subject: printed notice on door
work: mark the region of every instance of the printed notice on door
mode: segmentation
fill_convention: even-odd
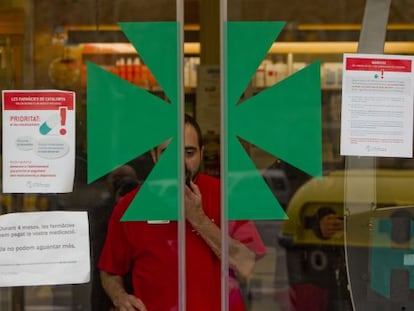
[[[399,157],[412,157],[413,123],[413,80],[413,57],[409,56],[362,54],[344,54],[342,96],[341,133],[341,155],[352,156]]]
[[[75,92],[53,90],[33,91],[9,91],[2,91],[3,108],[3,193],[60,193],[71,192],[73,188],[75,157]]]
[[[70,284],[77,284],[89,282],[90,276],[89,228],[87,212],[69,211],[55,211],[51,212],[33,212],[4,214],[0,216],[0,287]]]

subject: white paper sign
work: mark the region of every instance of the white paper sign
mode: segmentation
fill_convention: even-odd
[[[412,157],[414,81],[413,56],[407,56],[361,54],[344,54],[343,71],[341,128],[341,155],[356,156],[397,157]]]
[[[89,229],[87,212],[74,212],[55,211],[51,212],[33,212],[5,214],[0,216],[0,287],[42,285],[73,284],[89,282],[90,274]]]
[[[32,91],[9,91],[3,91],[3,193],[58,193],[71,192],[73,188],[75,157],[75,92],[54,90]]]
[[[220,133],[220,70],[218,66],[199,66],[198,69],[197,99],[196,110],[196,116],[201,128],[203,129],[203,133],[207,133],[208,131],[212,131],[216,133]]]

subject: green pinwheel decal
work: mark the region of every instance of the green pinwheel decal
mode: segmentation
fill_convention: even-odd
[[[88,183],[92,182],[119,166],[150,150],[166,140],[171,139],[170,144],[150,174],[139,192],[124,215],[122,219],[126,221],[141,220],[174,220],[178,218],[178,194],[179,174],[181,167],[178,157],[179,153],[178,147],[181,139],[178,125],[180,118],[178,101],[181,88],[178,76],[178,69],[181,65],[178,55],[179,25],[175,22],[154,22],[149,23],[120,23],[121,28],[152,72],[168,98],[169,103],[143,89],[139,88],[91,63],[87,63],[87,121],[88,159]]]
[[[284,26],[284,22],[227,22],[226,27],[226,35],[227,49],[224,63],[226,75],[225,80],[226,100],[225,109],[227,128],[225,140],[225,153],[227,148],[224,177],[228,196],[226,198],[227,214],[229,219],[285,219],[286,215],[241,145],[238,138],[242,138],[275,156],[314,176],[321,176],[322,167],[321,108],[319,62],[314,63],[302,70],[240,104],[238,102],[256,69],[267,53],[271,45]]]
[[[226,156],[224,165],[227,215],[229,219],[282,219],[286,216],[252,162],[240,144],[239,137],[288,162],[311,175],[321,176],[321,137],[319,64],[315,63],[243,103],[237,103],[254,72],[285,23],[265,22],[230,22],[226,25],[225,82],[225,145],[223,149]],[[119,166],[133,159],[170,138],[169,146],[150,174],[123,217],[124,221],[145,220],[177,220],[179,213],[179,173],[182,169],[179,148],[181,141],[179,126],[181,118],[179,105],[182,89],[178,73],[181,66],[178,44],[179,40],[179,24],[174,22],[145,23],[122,23],[121,27],[146,63],[169,98],[169,103],[138,87],[129,83],[91,63],[88,63],[87,113],[88,163],[88,182],[92,182]]]

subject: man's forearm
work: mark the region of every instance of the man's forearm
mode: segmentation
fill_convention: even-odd
[[[101,270],[100,273],[101,282],[102,286],[107,294],[116,306],[117,302],[121,300],[123,295],[128,295],[128,294],[125,289],[123,279],[121,276],[117,275],[110,274],[106,272]]]
[[[236,270],[240,277],[247,278],[250,276],[253,270],[255,262],[255,254],[243,244],[239,241],[229,237],[229,263],[230,267]],[[222,258],[222,254],[221,250],[222,244],[222,240],[221,231],[219,227],[205,215],[199,215],[193,219],[188,219],[194,229],[203,239],[209,246],[214,253],[220,258]]]

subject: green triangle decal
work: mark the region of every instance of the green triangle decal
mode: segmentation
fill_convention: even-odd
[[[179,152],[176,140],[172,140],[143,185],[127,210],[124,214],[121,220],[126,221],[159,220],[177,220],[179,207],[177,194],[179,189],[179,175],[178,166],[173,164],[178,162],[178,156]]]
[[[230,219],[285,219],[286,216],[252,162],[245,154],[237,139],[239,137],[286,161],[312,175],[322,176],[321,104],[319,63],[313,64],[264,91],[238,105],[239,98],[260,63],[269,49],[271,44],[283,28],[284,22],[228,22],[226,26],[227,32],[227,49],[224,62],[226,75],[225,80],[225,91],[226,97],[225,110],[226,142],[228,146],[228,163],[224,163],[224,179],[229,198],[225,207]]]
[[[227,140],[229,144],[228,159],[225,164],[225,185],[230,191],[226,208],[231,219],[284,219],[285,215],[252,162],[245,153],[237,139],[238,136],[250,142],[315,176],[321,172],[321,140],[319,67],[313,65],[243,103],[237,106],[239,98],[274,39],[280,32],[285,23],[261,22],[226,23],[228,48],[225,54],[226,75],[225,79]],[[156,165],[123,217],[123,221],[138,220],[177,220],[179,201],[179,179],[182,162],[177,160],[181,138],[178,124],[182,117],[177,109],[182,87],[178,78],[178,70],[181,66],[178,54],[179,33],[177,22],[157,23],[122,23],[121,26],[144,60],[169,98],[170,104],[92,64],[88,64],[88,95],[87,99],[88,127],[88,181],[91,182],[169,138],[172,142]],[[252,200],[245,197],[246,192],[250,194]],[[301,146],[298,142],[307,143]],[[289,141],[283,137],[290,137]]]
[[[229,158],[233,161],[229,161],[228,190],[228,205],[235,208],[229,208],[228,215],[228,219],[248,219],[252,220],[271,219],[285,219],[286,216],[281,206],[275,199],[263,178],[244,150],[237,138],[230,138]]]
[[[322,172],[321,105],[319,62],[315,62],[302,70],[271,87],[252,97],[235,108],[233,116],[236,121],[232,123],[234,127],[233,131],[242,138],[252,142],[259,147],[313,176],[321,176]]]
[[[178,24],[173,21],[163,23],[122,23],[121,26],[135,47],[139,46],[140,55],[158,81],[170,100],[171,104],[148,92],[110,73],[91,63],[87,66],[87,109],[88,179],[89,183],[106,174],[118,166],[124,164],[170,138],[172,142],[156,165],[123,217],[123,221],[160,219],[164,220],[177,219],[177,210],[179,195],[177,184],[179,180],[179,172],[182,168],[181,162],[177,161],[179,153],[177,148],[182,140],[178,126],[181,121],[182,117],[178,109],[178,101],[182,87],[178,77],[178,69],[182,65],[178,56],[179,33]]]
[[[228,86],[228,104],[236,105],[239,99],[261,62],[263,60],[271,46],[285,25],[285,22],[229,22],[227,25],[227,32],[228,44],[227,48],[228,58],[227,56],[228,80],[230,83]]]
[[[89,183],[99,178],[115,168],[146,152],[158,144],[173,136],[177,123],[174,112],[174,107],[154,95],[134,86],[91,63],[87,63],[87,70],[88,77],[87,90],[88,95],[87,112],[88,170],[88,179]]]
[[[177,104],[178,100],[178,94],[177,90],[178,80],[178,63],[179,23],[175,22],[143,22],[141,23],[120,23],[121,28],[136,49],[155,77],[166,94],[173,104]]]

